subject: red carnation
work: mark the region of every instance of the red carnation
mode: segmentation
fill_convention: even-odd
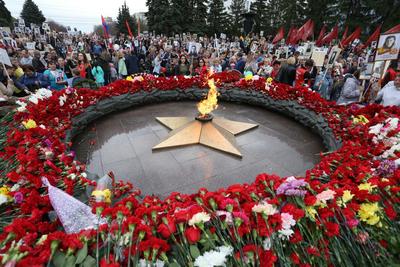
[[[324,225],[326,226],[327,233],[326,233],[328,237],[338,236],[340,231],[339,229],[339,225],[336,223],[328,222]]]
[[[397,214],[392,205],[388,204],[387,204],[385,208],[384,209],[384,210],[386,214],[390,220],[395,220],[395,219],[397,216]]]
[[[293,263],[297,265],[300,264],[300,257],[296,254],[298,253],[293,252],[290,257]]]
[[[200,240],[201,234],[200,230],[198,228],[192,227],[190,227],[185,230],[185,237],[186,237],[190,244],[194,244],[198,242]]]
[[[177,231],[176,227],[172,219],[169,219],[167,222],[167,224],[164,223],[160,224],[157,230],[157,232],[161,234],[164,238],[168,238],[169,237]]]

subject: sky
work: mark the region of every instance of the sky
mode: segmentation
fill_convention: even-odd
[[[47,19],[51,19],[66,26],[74,27],[85,32],[89,32],[93,31],[93,26],[101,24],[101,15],[115,19],[118,14],[118,10],[125,0],[35,0],[34,1]],[[23,4],[26,0],[4,0],[7,8],[11,13],[13,17],[18,18],[21,12]],[[128,6],[131,14],[139,12],[143,12],[147,11],[146,0],[126,0]]]

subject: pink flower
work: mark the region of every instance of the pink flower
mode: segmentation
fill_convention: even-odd
[[[354,228],[355,227],[359,224],[359,220],[355,219],[350,219],[352,220],[347,220],[346,223],[350,228]]]
[[[329,200],[334,199],[334,195],[337,193],[334,191],[329,189],[327,190],[326,190],[318,194],[317,195],[316,197],[318,201],[325,203]]]

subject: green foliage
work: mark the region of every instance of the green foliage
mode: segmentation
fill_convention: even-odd
[[[209,9],[208,18],[207,20],[209,24],[209,34],[212,35],[226,32],[228,23],[228,18],[224,5],[224,0],[211,0],[209,5]]]
[[[201,34],[205,34],[207,30],[207,22],[208,0],[193,0],[193,22],[190,28],[190,32]]]
[[[268,15],[267,10],[266,0],[257,0],[251,4],[251,12],[255,14],[254,23],[255,21],[254,28],[254,32],[258,33],[266,28],[266,24]]]
[[[232,0],[232,2],[229,9],[230,13],[230,28],[229,30],[230,34],[235,35],[237,36],[241,34],[240,30],[243,26],[243,19],[242,15],[245,11],[245,0]]]
[[[4,0],[0,0],[0,26],[12,27],[12,17],[10,12],[5,5]]]
[[[129,7],[125,4],[127,3],[125,1],[124,3],[119,10],[117,18],[117,29],[119,34],[122,34],[129,35],[128,29],[126,25],[126,22],[128,22],[130,28],[133,35],[137,34],[137,26],[135,17],[130,15]]]
[[[371,34],[379,24],[383,24],[384,31],[398,24],[400,20],[400,0],[385,0],[381,1],[367,0],[341,0],[335,1],[321,0],[254,0],[250,8],[255,15],[254,33],[264,32],[268,35],[274,35],[279,27],[284,26],[286,34],[291,26],[301,27],[310,17],[315,23],[315,37],[324,23],[328,26],[328,31],[337,23],[343,32],[344,26],[349,26],[350,33],[357,26],[361,26],[365,35]],[[167,34],[188,32],[203,34],[207,31],[211,35],[222,33],[228,33],[232,35],[239,35],[243,22],[241,14],[243,13],[245,0],[231,0],[227,13],[224,6],[225,0],[147,0],[148,11],[146,15],[150,31]]]
[[[34,0],[26,0],[23,6],[22,13],[21,11],[21,16],[24,20],[25,21],[25,25],[29,26],[32,22],[33,23],[37,25],[42,25],[42,23],[46,21],[46,19],[43,14],[41,10],[38,7],[33,1]]]

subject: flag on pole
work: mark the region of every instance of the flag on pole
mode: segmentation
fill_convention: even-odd
[[[305,24],[298,29],[297,34],[294,40],[293,39],[294,43],[296,43],[301,40],[305,41],[313,31],[314,24],[312,20],[310,18]]]
[[[322,40],[321,43],[323,46],[323,44],[332,42],[333,40],[338,38],[338,26],[336,25],[331,31],[332,32],[328,33]]]
[[[294,26],[292,30],[289,34],[287,42],[288,45],[294,45],[296,40],[297,32],[297,28],[295,27]]]
[[[134,37],[133,36],[130,26],[127,20],[125,22],[130,38]]]
[[[306,41],[310,36],[314,34],[314,22],[310,19],[306,22],[308,23],[306,29],[305,27],[304,33],[301,39],[301,40]]]
[[[321,45],[322,40],[324,37],[326,30],[326,25],[324,24],[320,31],[318,38],[316,41],[316,45],[318,46],[321,46],[322,44]]]
[[[292,26],[291,26],[288,32],[285,43],[287,44],[285,45],[289,45],[290,44],[290,40],[291,36],[292,33],[295,28]]]
[[[377,41],[379,38],[381,30],[382,25],[379,25],[376,29],[368,39],[363,46],[363,48],[365,48],[369,46],[373,41]]]
[[[282,26],[278,31],[272,42],[274,44],[278,42],[284,38],[284,29]]]
[[[358,26],[353,33],[346,38],[346,39],[341,42],[343,47],[345,47],[349,44],[351,43],[356,39],[360,37],[361,33],[361,27]]]
[[[103,29],[103,33],[105,38],[108,39],[109,37],[108,26],[103,16],[101,16],[102,23]]]
[[[400,31],[400,24],[399,24],[394,27],[385,32],[384,34],[388,34],[399,33]]]
[[[347,37],[348,30],[348,26],[346,26],[346,27],[341,40],[340,42],[343,42]]]

